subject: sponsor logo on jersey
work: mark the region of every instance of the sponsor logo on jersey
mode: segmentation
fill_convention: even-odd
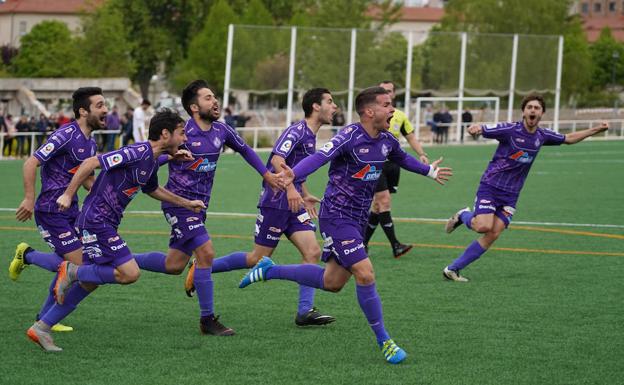
[[[114,236],[116,237],[112,237],[107,240],[108,243],[112,243],[117,241],[121,238],[118,236]]]
[[[344,129],[344,133],[346,134],[350,133],[353,129],[354,128],[350,126]]]
[[[212,162],[207,159],[200,158],[198,159],[192,164],[187,168],[196,172],[211,172],[215,170],[217,166],[217,162]]]
[[[368,152],[370,151],[369,148],[360,148],[358,152],[362,154],[370,153]]]
[[[146,147],[144,146],[140,146],[138,149],[139,152],[142,152],[146,150]]]
[[[539,147],[541,143],[539,139],[536,139],[535,143],[534,143],[536,147]]]
[[[519,143],[523,143],[526,141],[522,138],[515,138],[515,140]]]
[[[141,172],[140,170],[140,175],[144,175],[143,176],[147,174],[147,172],[142,170]]]
[[[50,237],[50,233],[46,230],[40,225],[38,226],[38,230],[42,238],[46,238]]]
[[[86,247],[83,251],[83,254],[87,255],[88,258],[92,260],[103,256],[103,252],[102,251],[99,247],[93,246],[88,246],[90,247]]]
[[[55,145],[52,143],[48,142],[44,147],[39,150],[39,151],[43,156],[47,156],[55,149]]]
[[[90,234],[87,230],[83,230],[81,240],[83,244],[92,243],[97,241],[97,235],[95,234]]]
[[[84,153],[85,150],[82,148],[80,148],[76,151],[79,153]]]
[[[535,159],[527,153],[521,150],[511,155],[510,158],[518,162],[523,163],[530,163]]]
[[[341,245],[344,246],[348,245],[356,241],[354,240],[356,239],[352,239],[350,240],[345,240],[341,242]]]
[[[323,147],[321,147],[320,151],[327,153],[332,149],[333,149],[334,145],[332,141],[328,141]]]
[[[79,240],[75,237],[71,239],[66,241],[64,240],[61,241],[61,244],[64,246],[66,246],[78,241]]]
[[[381,150],[382,153],[385,158],[387,156],[389,152],[389,148],[384,144],[383,143]]]
[[[373,181],[378,180],[381,174],[382,170],[370,165],[371,164],[368,164],[356,173],[352,175],[352,178],[359,179],[365,181]]]
[[[123,247],[127,247],[127,244],[124,240],[121,244],[117,245],[111,245],[111,250],[115,251],[125,248]]]
[[[214,146],[218,148],[220,147],[222,142],[221,141],[218,137],[215,137],[213,141]]]
[[[188,225],[188,230],[190,231],[201,227],[204,225],[201,223],[198,224]]]
[[[187,224],[189,222],[199,221],[199,218],[197,217],[189,217],[187,218],[186,219]]]
[[[311,220],[311,218],[308,212],[307,211],[297,216],[297,220],[298,219],[300,223],[306,223],[306,222]]]
[[[121,191],[132,200],[138,193],[139,188],[140,187],[136,186]]]
[[[491,202],[490,200],[482,199],[479,202],[479,203],[484,204],[490,204]]]
[[[292,145],[292,141],[290,140],[285,140],[280,147],[280,151],[284,152],[288,152],[291,149]]]
[[[281,233],[282,231],[282,229],[274,227],[269,227],[269,231],[277,233]]]
[[[76,166],[69,170],[67,171],[71,174],[75,174],[76,173],[80,166],[78,166],[80,165]]]
[[[63,239],[68,237],[72,235],[72,232],[67,232],[59,234],[59,239]]]
[[[192,142],[191,145],[193,147],[197,147],[201,146],[201,142]]]
[[[174,225],[177,224],[178,220],[176,216],[173,216],[168,213],[166,213],[165,216],[167,221],[170,225]]]
[[[277,237],[270,234],[267,234],[266,237],[266,239],[275,241],[279,241],[280,239],[280,238],[278,235]]]
[[[69,133],[73,131],[73,129],[71,126],[69,129],[68,127],[65,131],[65,133]]]
[[[352,248],[344,249],[343,251],[345,255],[347,255],[356,252],[357,250],[364,249],[364,245],[363,243],[359,243],[359,244]]]
[[[109,167],[113,167],[116,165],[120,164],[123,160],[123,159],[122,155],[117,153],[106,157],[106,161],[109,166]]]

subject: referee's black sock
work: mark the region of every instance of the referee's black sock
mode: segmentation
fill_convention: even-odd
[[[379,222],[381,225],[383,230],[391,244],[393,246],[399,243],[396,237],[393,223],[390,210],[385,212],[378,213],[379,217]]]
[[[368,243],[375,231],[379,222],[379,214],[371,211],[369,217],[368,223],[366,227],[364,243],[366,245],[368,245]]]

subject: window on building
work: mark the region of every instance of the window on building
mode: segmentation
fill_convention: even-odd
[[[22,36],[26,34],[27,32],[27,22],[25,21],[20,21],[19,24],[19,35]]]
[[[601,11],[601,5],[603,5],[599,2],[596,2],[592,5],[594,5],[594,12],[596,13],[600,13]]]
[[[584,14],[588,14],[589,12],[589,4],[587,3],[582,3],[581,6],[581,13]]]
[[[616,3],[615,1],[611,1],[610,3],[609,1],[609,12],[615,12],[616,10]]]

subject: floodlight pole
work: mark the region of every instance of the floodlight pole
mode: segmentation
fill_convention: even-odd
[[[512,53],[512,57],[510,75],[509,97],[508,104],[507,121],[511,122],[513,119],[514,99],[515,93],[515,87],[516,69],[517,61],[518,39],[518,34],[514,34],[513,39]]]
[[[291,37],[290,56],[289,67],[288,90],[287,105],[286,122],[285,127],[291,126],[292,116],[292,110],[294,87],[294,76],[295,66],[296,50],[297,28],[293,26],[291,29]]]
[[[561,88],[562,66],[563,54],[564,40],[564,36],[559,36],[558,53],[557,62],[556,83],[555,96],[554,119],[553,118],[554,128],[553,126],[554,131],[559,132],[559,118],[560,98]]]
[[[347,118],[346,123],[351,125],[352,121],[352,116],[354,93],[354,87],[355,67],[356,53],[357,33],[356,29],[352,29],[351,32],[350,60],[349,65],[349,76],[348,95]]]
[[[462,115],[464,91],[465,71],[466,60],[467,42],[467,33],[463,32],[461,35],[461,51],[459,85],[458,95],[457,116],[457,133],[456,137],[458,142],[462,141],[461,140]]]
[[[225,72],[224,87],[223,106],[224,108],[229,106],[230,82],[231,74],[232,52],[233,47],[234,25],[229,23],[228,30],[228,35],[226,57],[226,65]]]
[[[410,103],[411,95],[411,74],[412,70],[413,42],[413,33],[411,30],[408,34],[407,50],[406,71],[405,89],[404,110],[405,115],[409,118]],[[420,122],[416,120],[415,124],[416,130],[416,138],[419,139],[420,126]]]

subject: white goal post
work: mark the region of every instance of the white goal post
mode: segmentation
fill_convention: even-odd
[[[418,97],[416,100],[416,109],[415,122],[417,129],[415,130],[417,137],[419,137],[421,122],[421,107],[423,102],[458,102],[457,107],[457,114],[456,125],[457,129],[456,134],[456,141],[460,141],[461,130],[460,128],[462,123],[461,118],[463,110],[463,101],[473,101],[494,102],[495,106],[494,115],[496,123],[499,121],[500,103],[500,97]]]

